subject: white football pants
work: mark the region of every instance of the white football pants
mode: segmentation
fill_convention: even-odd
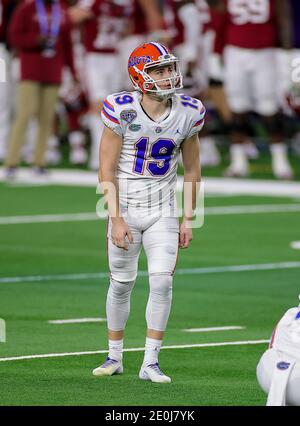
[[[290,357],[272,348],[264,352],[257,366],[257,379],[262,389],[268,396],[267,406],[282,406],[286,405],[293,406],[300,406],[300,362],[291,360]]]
[[[124,330],[130,309],[130,297],[137,276],[138,260],[143,245],[147,258],[150,290],[146,313],[147,328],[164,332],[169,316],[171,307],[173,274],[175,269],[178,251],[179,229],[178,217],[163,217],[157,218],[147,216],[142,218],[136,218],[128,217],[124,218],[130,229],[133,237],[133,243],[129,244],[128,252],[112,244],[111,232],[112,226],[110,219],[108,225],[108,257],[110,272],[110,286],[108,291],[106,308],[107,314],[108,328],[115,331]]]

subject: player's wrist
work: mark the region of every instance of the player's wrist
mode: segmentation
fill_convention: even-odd
[[[190,213],[185,213],[183,216],[183,221],[188,222],[190,222],[194,220],[195,218],[195,213],[193,212],[188,212]]]
[[[125,222],[123,217],[121,216],[113,216],[115,217],[111,217],[112,223],[115,224],[123,223]]]

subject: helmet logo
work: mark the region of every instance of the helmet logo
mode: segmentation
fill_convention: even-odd
[[[128,64],[128,68],[138,65],[141,63],[147,64],[145,63],[151,62],[151,59],[149,55],[147,56],[138,56],[137,58],[135,55],[132,59],[131,57]]]

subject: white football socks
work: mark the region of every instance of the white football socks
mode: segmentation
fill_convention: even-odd
[[[148,337],[146,337],[145,349],[145,353],[143,363],[144,366],[157,363],[158,361],[158,357],[162,344],[162,340],[153,339]]]
[[[115,360],[120,361],[122,361],[123,353],[123,339],[119,340],[110,340],[109,338],[109,352],[108,357]]]
[[[272,157],[272,165],[273,173],[276,177],[281,178],[292,178],[293,173],[288,158],[287,150],[287,146],[283,143],[280,143],[276,144],[271,144],[270,149]]]
[[[232,144],[230,147],[230,152],[231,164],[230,166],[234,172],[238,174],[245,175],[248,173],[248,161],[243,144]]]

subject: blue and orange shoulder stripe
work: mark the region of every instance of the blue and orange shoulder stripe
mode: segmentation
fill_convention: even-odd
[[[203,123],[205,119],[205,115],[206,111],[205,107],[201,104],[200,111],[200,115],[199,120],[195,123],[193,127],[195,127],[199,126]]]
[[[111,102],[108,101],[108,99],[105,99],[103,103],[102,111],[101,111],[105,117],[116,124],[120,124],[120,122],[117,118],[115,109]]]

